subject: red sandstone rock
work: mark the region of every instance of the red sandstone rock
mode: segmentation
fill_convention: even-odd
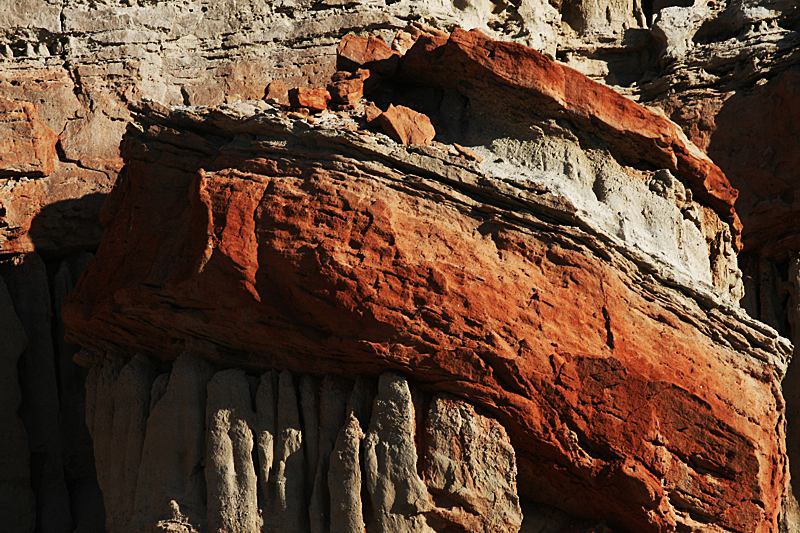
[[[709,203],[731,227],[737,247],[741,247],[741,223],[733,207],[738,193],[730,184],[724,174],[711,160],[689,141],[674,123],[574,70],[556,63],[537,51],[517,43],[494,41],[477,30],[466,31],[456,28],[449,38],[421,35],[401,61],[399,73],[409,81],[453,88],[463,92],[477,103],[488,101],[504,104],[518,113],[532,113],[542,116],[563,117],[585,128],[596,130],[610,146],[615,155],[634,164],[643,162],[669,169],[682,177],[691,186],[697,197]]]
[[[723,530],[765,533],[776,529],[784,483],[783,405],[776,368],[749,354],[764,335],[698,304],[679,291],[664,287],[612,250],[589,248],[598,245],[574,227],[525,223],[503,204],[491,205],[496,224],[483,215],[490,198],[472,199],[439,180],[372,162],[368,167],[345,153],[320,157],[317,147],[298,158],[256,142],[248,149],[217,154],[177,147],[176,129],[153,125],[138,141],[126,143],[127,176],[106,205],[109,225],[97,255],[62,312],[70,340],[95,349],[141,350],[171,361],[188,347],[216,362],[256,369],[279,367],[349,375],[400,370],[431,391],[447,391],[471,400],[497,417],[508,430],[519,461],[519,488],[527,495],[583,516],[602,517],[619,529],[647,533],[669,531],[700,518]],[[723,335],[735,336],[736,350],[722,341]]]
[[[435,136],[436,132],[427,116],[404,106],[396,106],[390,105],[388,109],[379,116],[378,119],[385,133],[397,142],[405,145],[416,144],[429,145]]]
[[[364,97],[365,81],[369,76],[369,71],[361,69],[355,73],[340,71],[334,74],[330,83],[327,88],[331,96],[332,102],[346,105],[353,104],[361,100]]]
[[[105,195],[109,192],[122,163],[119,153],[119,141],[126,126],[127,109],[114,106],[106,97],[92,100],[91,109],[77,97],[76,93],[84,95],[92,91],[93,77],[81,69],[81,87],[77,89],[68,69],[60,67],[33,69],[15,68],[0,77],[0,92],[17,106],[25,102],[37,102],[25,105],[37,112],[39,122],[33,120],[31,134],[43,136],[24,147],[26,135],[0,135],[9,152],[2,157],[20,158],[20,163],[37,178],[30,180],[10,180],[0,195],[0,211],[4,212],[0,226],[0,253],[20,253],[42,251],[62,253],[66,250],[94,248],[99,244],[103,229],[96,220]],[[59,157],[55,148],[58,140],[62,151]],[[57,140],[54,132],[62,132]]]
[[[380,127],[379,117],[383,114],[382,110],[374,104],[370,102],[365,105],[365,119],[369,127],[376,129]]]
[[[337,48],[337,66],[342,70],[355,70],[363,67],[385,76],[393,76],[397,68],[400,56],[397,52],[393,50],[379,37],[372,35],[368,37],[360,37],[353,34],[348,34],[341,41]]]
[[[0,176],[6,175],[47,176],[52,173],[57,155],[55,146],[59,136],[39,119],[36,105],[21,101],[13,101],[0,97]]]
[[[265,100],[284,105],[289,105],[288,90],[284,83],[280,81],[269,82],[266,88],[264,98]]]
[[[305,88],[295,88],[288,91],[288,97],[291,106],[295,108],[303,108],[307,109],[313,113],[320,112],[326,109],[331,97],[330,93],[326,89],[318,88],[309,89]]]

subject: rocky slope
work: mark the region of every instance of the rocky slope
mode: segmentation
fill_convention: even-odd
[[[16,531],[137,530],[359,530],[510,531],[660,530],[773,531],[796,528],[786,466],[796,468],[798,405],[787,337],[800,342],[795,179],[793,171],[798,8],[793,2],[742,0],[723,2],[617,1],[407,2],[98,2],[28,0],[2,3],[0,38],[0,264],[5,392],[0,409],[11,438],[1,460],[4,527]],[[62,305],[95,251],[97,256],[60,319]],[[477,27],[487,36],[455,29]]]

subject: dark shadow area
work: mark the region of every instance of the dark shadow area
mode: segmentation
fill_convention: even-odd
[[[49,261],[56,260],[77,252],[84,251],[94,252],[98,247],[103,235],[103,228],[99,221],[99,214],[107,195],[106,193],[91,193],[78,198],[56,202],[46,205],[32,220],[28,234],[33,242],[36,253]]]
[[[86,397],[85,382],[88,370],[72,361],[80,347],[64,342],[65,327],[59,314],[67,294],[74,286],[99,245],[103,231],[98,218],[106,194],[94,193],[79,198],[53,203],[44,207],[33,219],[28,234],[33,242],[35,252],[0,257],[0,276],[8,287],[15,313],[23,325],[29,343],[18,363],[21,404],[19,412],[27,433],[30,452],[30,479],[36,502],[36,532],[57,531],[79,531],[83,533],[105,532],[105,510],[94,464],[93,445],[86,424]]]

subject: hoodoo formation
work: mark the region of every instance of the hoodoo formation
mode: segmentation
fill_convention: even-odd
[[[0,0],[0,217],[0,417],[8,436],[0,460],[2,531],[107,533],[682,532],[772,533],[800,531],[800,512],[792,486],[800,471],[800,368],[791,356],[800,339],[800,233],[794,215],[799,209],[795,85],[800,67],[800,9],[793,2],[755,0],[721,2],[457,1],[140,1]]]

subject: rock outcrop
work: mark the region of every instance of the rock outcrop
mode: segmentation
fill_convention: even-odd
[[[368,130],[358,110],[304,118],[262,102],[215,108],[139,107],[141,124],[122,145],[127,167],[103,211],[106,233],[96,257],[63,311],[71,340],[100,353],[143,351],[169,363],[187,350],[216,364],[263,372],[275,367],[349,376],[390,371],[406,374],[422,391],[452,393],[491,413],[506,430],[519,465],[520,498],[557,506],[578,518],[601,521],[628,532],[713,527],[735,531],[769,531],[777,528],[786,479],[781,383],[791,346],[775,332],[747,317],[733,302],[742,293],[735,262],[735,223],[730,210],[697,173],[702,168],[724,186],[724,175],[685,139],[666,145],[675,157],[629,155],[649,117],[675,140],[679,131],[663,117],[627,103],[618,112],[634,114],[641,128],[608,130],[601,111],[559,121],[574,103],[529,114],[522,109],[501,127],[496,120],[508,113],[509,97],[494,108],[468,91],[431,88],[430,72],[413,91],[440,136],[484,158],[480,165],[443,145],[405,147]],[[364,442],[364,478],[376,528],[387,530],[463,527],[471,531],[514,529],[521,521],[516,493],[453,470],[458,490],[436,479],[443,462],[416,479],[413,400],[399,379],[383,376]],[[300,424],[327,401],[294,391],[285,370],[278,383],[277,424],[268,421],[258,456],[273,457],[272,465],[256,469],[274,476],[277,523],[301,531],[314,526],[301,495],[311,495],[314,516],[329,516],[318,503],[321,476],[306,476],[303,463],[327,467],[333,439],[321,423],[307,448]],[[409,87],[385,78],[376,102],[408,103]],[[401,72],[426,63],[422,36],[399,63]],[[521,90],[510,78],[474,75],[474,84],[487,77],[509,94]],[[483,489],[495,494],[489,508],[469,494]],[[545,95],[554,79],[530,74]],[[549,59],[519,49],[550,73]],[[494,461],[501,481],[508,453]],[[457,508],[440,509],[430,491]],[[448,42],[461,43],[468,35],[457,30]],[[487,447],[464,436],[464,447]],[[483,41],[483,49],[502,46]]]
[[[8,340],[0,349],[5,368],[0,417],[11,435],[0,459],[0,502],[5,526],[15,531],[376,531],[380,529],[454,531],[792,531],[800,522],[800,508],[787,490],[788,472],[800,466],[800,366],[787,365],[792,347],[780,334],[800,345],[800,270],[795,131],[800,8],[788,1],[685,2],[676,0],[350,1],[124,2],[69,0],[0,0],[0,328]],[[95,251],[100,251],[82,281],[77,281]]]

